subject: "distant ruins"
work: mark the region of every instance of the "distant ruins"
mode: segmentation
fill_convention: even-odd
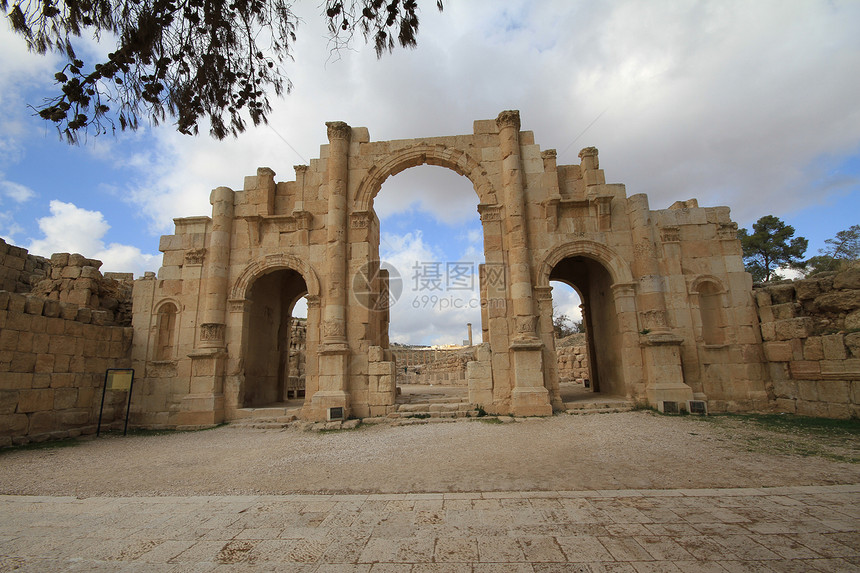
[[[470,402],[492,413],[542,417],[564,409],[559,393],[560,370],[552,328],[552,280],[567,283],[577,290],[583,302],[588,357],[565,350],[570,368],[589,369],[591,390],[672,411],[697,405],[713,412],[775,410],[838,417],[857,415],[860,392],[860,270],[753,289],[727,207],[700,208],[694,198],[652,211],[644,194],[628,196],[623,184],[607,184],[594,147],[581,150],[579,165],[557,165],[555,150],[541,150],[530,131],[521,131],[518,111],[504,111],[494,120],[477,120],[470,135],[372,142],[367,129],[336,122],[327,124],[329,142],[309,164],[296,166],[294,180],[276,181],[273,170],[261,167],[238,191],[221,186],[211,193],[212,216],[175,219],[175,234],[162,237],[163,267],[135,281],[129,310],[127,276],[101,277],[97,263],[76,255],[57,255],[48,262],[4,243],[0,327],[0,446],[32,436],[59,436],[93,426],[93,388],[107,365],[130,364],[138,373],[131,422],[140,427],[195,428],[237,419],[243,410],[296,398],[294,388],[303,379],[302,418],[309,420],[384,417],[395,409],[398,351],[388,343],[388,275],[379,262],[380,225],[372,204],[385,179],[415,165],[430,164],[450,169],[471,180],[480,205],[485,261],[481,268],[482,321],[479,339],[462,364]],[[292,308],[302,296],[308,300],[304,365],[296,360]],[[106,350],[86,344],[88,339],[111,341]]]

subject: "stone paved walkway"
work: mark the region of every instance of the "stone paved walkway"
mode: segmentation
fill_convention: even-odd
[[[860,571],[860,486],[771,487],[766,489],[503,492],[438,494],[235,496],[96,498],[0,496],[0,571],[159,571],[182,572],[227,571],[375,572],[547,572],[556,571],[621,572]]]

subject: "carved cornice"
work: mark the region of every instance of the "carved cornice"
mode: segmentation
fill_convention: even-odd
[[[501,206],[496,204],[479,204],[478,209],[481,221],[483,222],[492,221],[501,221]]]
[[[201,248],[199,249],[189,249],[185,254],[185,265],[189,266],[196,265],[202,265],[205,255],[206,249]]]
[[[313,219],[313,216],[311,212],[303,210],[297,210],[292,213],[292,216],[295,221],[296,227],[299,230],[305,230],[310,229],[310,226]]]
[[[244,312],[250,309],[251,301],[246,299],[228,299],[228,308],[230,312]]]
[[[347,123],[340,121],[336,121],[334,122],[326,122],[328,139],[330,141],[334,139],[340,139],[349,141],[351,136],[351,128]]]
[[[200,325],[200,340],[203,341],[216,342],[224,340],[225,328],[225,324],[221,323],[205,323]]]
[[[505,110],[500,113],[496,119],[496,123],[500,130],[501,128],[512,127],[518,131],[519,131],[521,125],[519,111],[517,110]]]
[[[550,158],[554,159],[557,158],[557,150],[555,149],[549,149],[542,151],[541,154],[542,159],[546,159]]]
[[[552,291],[553,287],[549,286],[534,286],[533,289],[534,295],[536,300],[541,301],[548,301],[552,299]]]
[[[598,157],[598,149],[595,147],[586,147],[581,150],[578,155],[580,159],[587,157]]]
[[[729,223],[720,224],[717,231],[717,235],[720,240],[733,240],[737,239],[737,223],[733,222]]]
[[[293,165],[294,169],[297,174],[306,172],[309,168],[308,165]]]
[[[677,226],[668,226],[662,228],[660,232],[661,240],[663,243],[670,242],[680,242],[680,228]]]
[[[358,211],[350,214],[350,227],[353,229],[364,229],[369,227],[372,215],[369,211]]]

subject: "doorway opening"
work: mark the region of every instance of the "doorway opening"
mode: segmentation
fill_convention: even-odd
[[[574,377],[573,383],[561,386],[563,402],[585,399],[591,394],[598,393],[604,396],[624,397],[626,392],[621,365],[621,340],[612,288],[612,278],[606,268],[594,259],[581,256],[574,256],[563,259],[551,271],[549,280],[566,285],[576,292],[581,302],[581,317],[584,335],[580,348],[581,352],[574,352],[568,362],[573,366],[578,366],[577,373],[587,372],[588,378],[582,377],[582,384],[578,386]],[[564,380],[562,358],[559,365],[560,373],[560,383]],[[560,299],[571,298],[560,288],[561,294]],[[553,296],[554,303],[557,295],[554,285]],[[563,358],[565,350],[558,354]]]
[[[466,363],[475,359],[475,345],[481,342],[482,324],[479,270],[484,261],[484,231],[477,210],[478,198],[469,179],[444,166],[420,165],[408,169],[386,180],[374,201],[374,210],[380,220],[379,259],[396,270],[402,281],[402,292],[389,309],[388,334],[389,348],[397,364],[395,379],[399,403],[441,400],[459,401],[467,399]]]
[[[281,269],[261,276],[250,286],[248,298],[251,302],[248,318],[248,334],[246,338],[244,396],[242,402],[243,407],[288,406],[293,402],[300,406],[305,394],[304,373],[304,348],[307,320],[297,316],[306,305],[299,303],[307,293],[307,287],[302,275],[291,269]]]

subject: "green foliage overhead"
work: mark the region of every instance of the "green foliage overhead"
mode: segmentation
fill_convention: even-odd
[[[218,139],[245,131],[247,117],[256,125],[266,122],[271,109],[268,94],[272,90],[277,96],[290,91],[291,84],[282,67],[290,59],[299,19],[291,12],[292,0],[21,0],[10,5],[8,0],[0,0],[12,29],[26,39],[30,50],[40,54],[57,51],[67,60],[55,76],[59,92],[35,109],[39,116],[55,125],[70,143],[91,129],[97,134],[116,128],[136,130],[144,119],[156,125],[170,117],[183,134],[197,134],[200,121],[208,118],[210,135]],[[357,29],[374,46],[378,57],[398,45],[411,48],[417,46],[418,20],[418,0],[325,0],[323,10],[334,50],[348,46]],[[86,34],[98,40],[103,36],[116,39],[116,47],[103,62],[91,63],[77,56],[72,40]],[[441,12],[442,0],[435,1]]]
[[[769,215],[761,218],[753,225],[752,234],[745,229],[739,229],[738,236],[742,244],[745,266],[746,270],[751,273],[755,282],[762,282],[782,278],[775,272],[782,267],[802,265],[802,258],[808,246],[808,240],[803,237],[794,237],[795,229],[774,216]]]
[[[804,263],[804,270],[807,276],[812,276],[822,272],[843,270],[848,265],[860,259],[860,225],[853,225],[846,230],[840,231],[832,238],[826,240],[827,247],[819,250],[819,255],[812,257]]]

